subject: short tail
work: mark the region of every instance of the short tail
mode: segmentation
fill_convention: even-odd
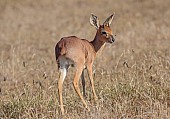
[[[65,55],[66,53],[66,49],[64,43],[59,44],[58,42],[55,48],[55,51],[56,61],[58,61],[59,56]]]

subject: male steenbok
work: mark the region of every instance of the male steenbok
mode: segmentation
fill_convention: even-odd
[[[63,82],[66,76],[67,71],[70,65],[76,68],[76,70],[74,78],[73,83],[75,90],[84,104],[85,108],[89,110],[89,109],[80,91],[78,84],[80,77],[82,77],[83,93],[84,97],[85,95],[85,89],[84,70],[85,66],[87,68],[91,84],[93,95],[95,100],[97,100],[97,96],[95,92],[93,79],[92,68],[93,63],[97,53],[102,46],[107,42],[109,43],[113,43],[115,39],[113,37],[112,31],[110,27],[110,25],[113,19],[114,15],[113,13],[110,17],[109,16],[106,20],[101,26],[97,17],[98,16],[96,16],[92,14],[90,18],[90,22],[97,30],[94,40],[90,42],[88,40],[77,38],[79,37],[73,36],[65,37],[60,40],[57,44],[55,48],[55,51],[56,59],[60,73],[59,79],[58,81],[58,85],[59,101],[61,109],[62,114],[64,114],[64,111],[62,97],[62,88]]]

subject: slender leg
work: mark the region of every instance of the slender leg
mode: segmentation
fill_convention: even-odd
[[[84,99],[83,98],[83,97],[80,92],[80,89],[78,85],[79,80],[83,69],[83,67],[79,68],[81,67],[77,67],[77,68],[74,79],[73,83],[75,90],[82,101],[84,106],[88,111],[89,109]]]
[[[92,70],[92,64],[89,64],[87,67],[88,72],[90,80],[90,83],[91,85],[94,98],[94,99],[96,102],[98,98],[95,92],[94,85],[93,77]]]
[[[58,83],[58,90],[59,98],[59,102],[61,110],[62,115],[64,115],[64,110],[62,98],[62,85],[64,80],[66,76],[66,68],[62,68],[58,70],[60,70],[60,73]]]
[[[85,82],[84,73],[85,69],[83,69],[81,76],[82,83],[83,89],[83,97],[85,98],[86,97],[85,86]]]

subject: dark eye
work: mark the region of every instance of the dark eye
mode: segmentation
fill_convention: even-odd
[[[102,34],[106,35],[108,34],[104,31],[102,31]]]

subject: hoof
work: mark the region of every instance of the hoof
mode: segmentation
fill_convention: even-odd
[[[87,99],[87,95],[83,95],[84,99]]]
[[[88,107],[86,107],[86,109],[89,113],[90,112],[90,108]]]
[[[97,102],[98,101],[98,97],[96,97],[98,96],[94,97],[94,101]]]
[[[61,107],[61,115],[64,115],[64,109],[65,108]]]

